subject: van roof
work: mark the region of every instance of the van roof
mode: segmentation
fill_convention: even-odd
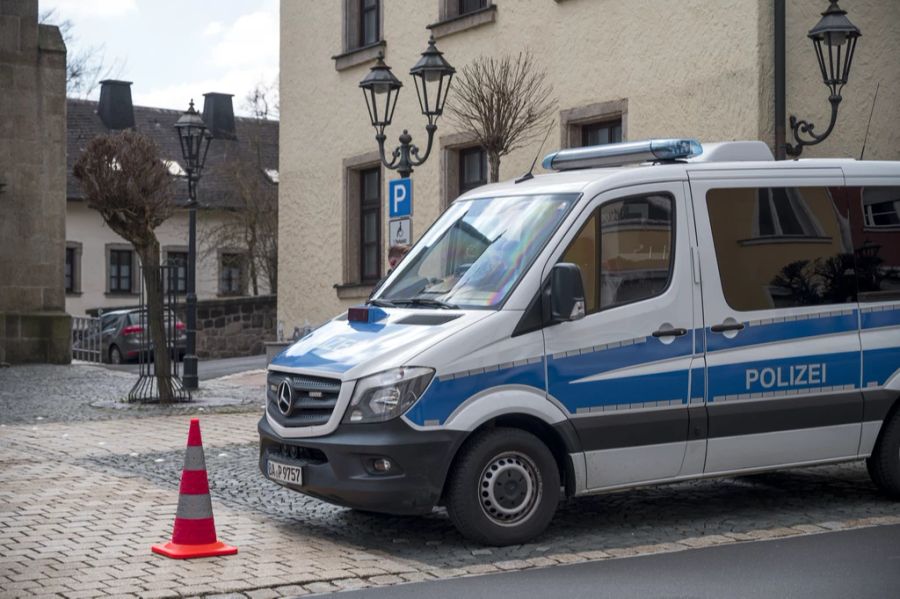
[[[598,184],[611,188],[629,185],[686,179],[689,172],[781,170],[841,168],[846,176],[900,178],[900,161],[860,161],[848,158],[820,158],[776,161],[766,149],[769,158],[760,160],[734,160],[729,158],[740,157],[742,151],[745,157],[766,158],[758,150],[759,146],[766,146],[761,142],[725,142],[714,144],[703,144],[704,155],[684,161],[597,168],[576,169],[535,175],[529,180],[517,184],[513,179],[476,188],[462,195],[459,199],[516,195],[535,195],[569,193],[580,193],[589,185]],[[757,147],[750,153],[748,144],[752,144]]]

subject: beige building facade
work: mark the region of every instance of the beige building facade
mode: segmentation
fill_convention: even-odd
[[[459,70],[478,56],[530,51],[551,82],[558,105],[555,128],[541,154],[560,148],[608,140],[636,140],[657,137],[694,137],[702,142],[760,139],[774,147],[774,0],[628,0],[345,0],[332,2],[281,2],[281,108],[278,315],[288,329],[305,321],[318,323],[367,298],[373,286],[371,244],[376,240],[379,276],[387,271],[387,185],[397,174],[380,166],[374,136],[358,84],[381,53],[404,85],[388,135],[389,148],[393,148],[402,129],[409,129],[415,143],[425,144],[424,122],[408,71],[424,49],[430,32],[447,60]],[[802,157],[859,156],[876,86],[880,82],[865,159],[900,160],[900,3],[881,0],[845,0],[848,17],[862,32],[835,130],[823,144],[805,149]],[[414,172],[413,238],[420,236],[460,191],[485,178],[471,140],[444,117],[439,119],[434,151],[426,163]],[[821,131],[828,125],[829,106],[813,48],[806,35],[829,4],[826,0],[790,0],[786,12],[786,112],[814,122]],[[524,174],[539,149],[539,140],[502,159],[500,180]]]

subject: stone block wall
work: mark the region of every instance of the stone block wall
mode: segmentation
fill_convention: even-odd
[[[38,25],[38,0],[1,0],[0,5],[0,173],[0,362],[70,362],[69,317],[64,311],[65,216],[66,212],[66,49],[57,26]]]
[[[211,359],[264,354],[265,350],[264,342],[274,339],[276,324],[276,295],[246,297],[199,301],[197,324],[197,356],[202,359]],[[179,306],[179,312],[183,313],[183,306]]]

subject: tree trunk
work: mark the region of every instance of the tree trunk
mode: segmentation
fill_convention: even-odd
[[[489,173],[489,183],[495,183],[499,181],[499,177],[500,157],[499,153],[488,151]]]
[[[166,317],[163,313],[163,280],[159,260],[159,243],[155,239],[147,244],[136,248],[141,260],[146,299],[146,305],[147,313],[144,319],[149,329],[150,335],[150,347],[153,351],[154,367],[160,403],[171,403],[175,400],[171,384],[171,366],[169,350],[166,341]],[[167,325],[174,327],[174,320]],[[167,317],[174,318],[174,314]]]

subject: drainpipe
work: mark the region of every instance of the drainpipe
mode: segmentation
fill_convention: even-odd
[[[785,0],[774,0],[774,108],[775,154],[776,160],[784,160],[786,156],[786,94],[785,71]]]

